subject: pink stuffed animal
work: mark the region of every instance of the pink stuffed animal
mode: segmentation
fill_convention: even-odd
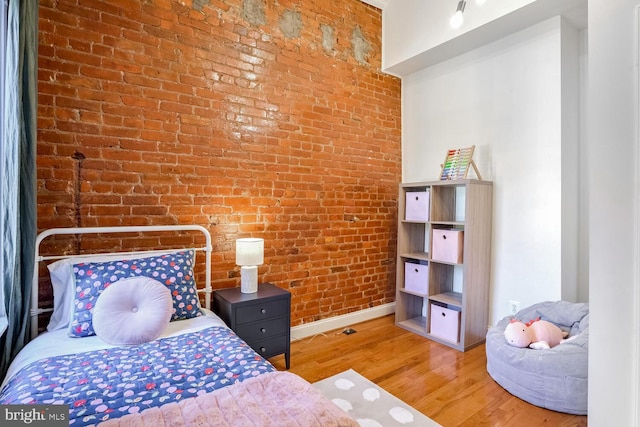
[[[505,328],[504,334],[507,341],[510,345],[521,348],[528,347],[535,349],[549,349],[559,344],[568,334],[555,325],[547,321],[537,318],[525,324],[515,319]]]

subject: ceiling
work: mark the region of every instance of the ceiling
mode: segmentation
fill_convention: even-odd
[[[559,10],[559,14],[561,14],[575,27],[579,29],[583,29],[587,27],[587,2],[583,0],[571,2],[569,1],[560,1],[558,6]],[[391,0],[360,0],[363,2],[383,10],[387,7]],[[568,7],[562,6],[561,4],[568,4],[574,3],[574,6]]]
[[[363,2],[378,8],[380,9],[384,9],[386,7],[390,0],[360,0],[363,1]]]

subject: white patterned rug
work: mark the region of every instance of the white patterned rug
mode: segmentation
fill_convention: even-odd
[[[351,369],[341,373],[317,382],[312,385],[335,404],[346,412],[353,418],[357,420],[361,427],[382,427],[401,426],[428,427],[440,425],[419,412],[410,406]]]

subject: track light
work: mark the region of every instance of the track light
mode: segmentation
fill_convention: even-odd
[[[466,5],[466,0],[460,0],[458,3],[457,9],[454,15],[451,17],[450,22],[451,27],[456,29],[461,27],[464,21],[463,13]]]

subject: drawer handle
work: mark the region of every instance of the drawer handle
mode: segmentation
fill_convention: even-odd
[[[261,311],[262,314],[266,314],[267,310],[264,308],[262,308]]]
[[[266,352],[266,348],[264,347],[260,347],[260,351],[263,353]]]
[[[264,328],[262,328],[260,329],[262,333],[266,333],[266,329]]]

